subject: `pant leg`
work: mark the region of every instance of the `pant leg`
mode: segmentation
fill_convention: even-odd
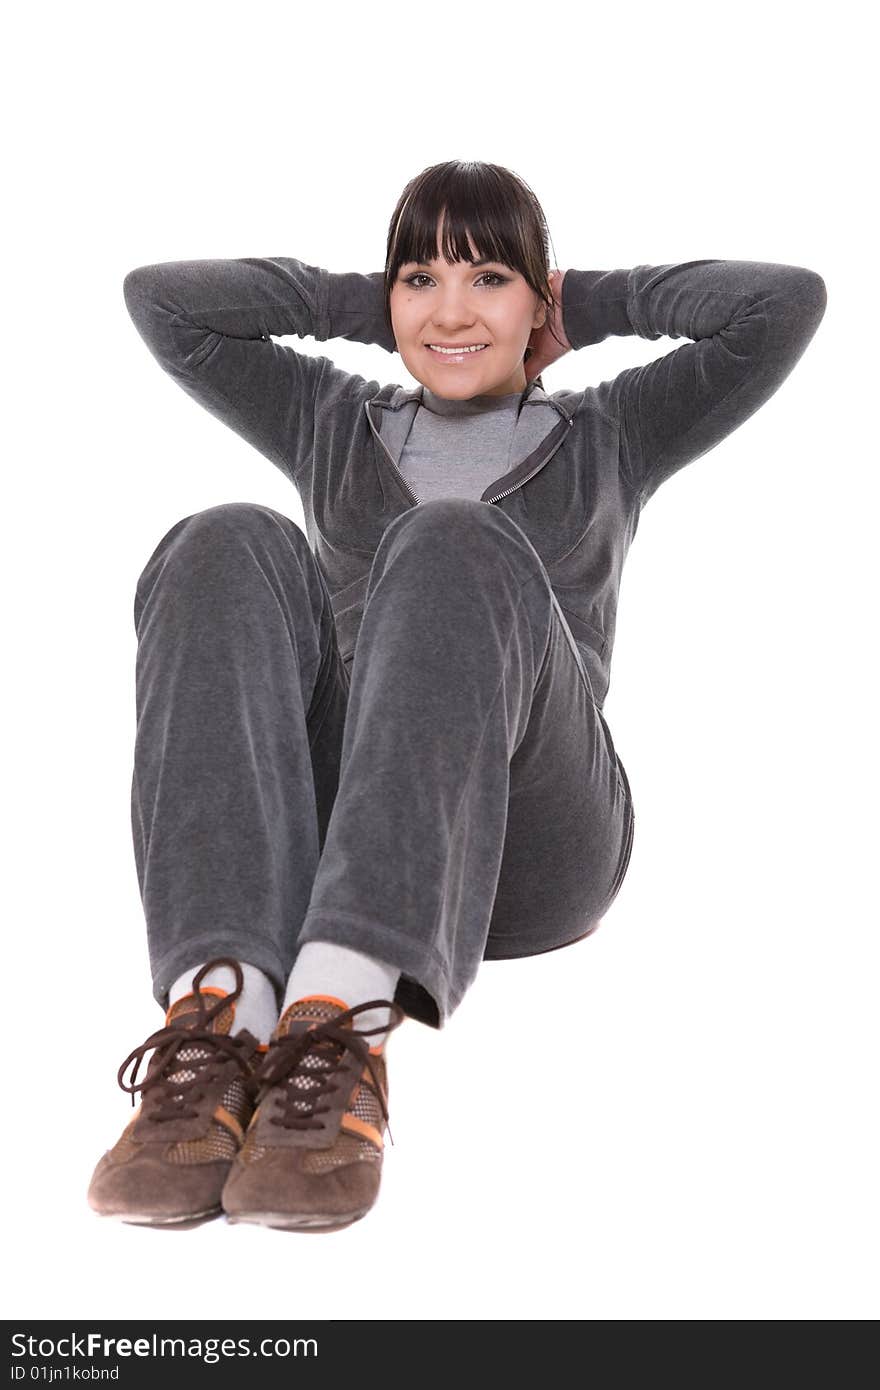
[[[554,598],[554,616],[545,667],[534,693],[526,736],[512,760],[505,844],[484,959],[503,959],[535,954],[566,946],[593,934],[620,891],[632,854],[635,816],[628,776],[616,750],[608,724],[595,702],[591,683],[573,636]]]
[[[484,958],[530,954],[568,943],[592,930],[616,892],[628,834],[628,795],[608,730],[552,593],[545,567],[520,527],[496,507],[465,498],[426,502],[396,518],[384,532],[374,559],[353,661],[337,797],[299,940],[334,940],[397,963],[403,973],[396,997],[412,1016],[440,1028],[458,1005]]]
[[[131,804],[135,858],[146,919],[154,998],[166,1008],[169,984],[191,965],[219,954],[236,956],[262,969],[274,981],[280,1001],[295,954],[297,933],[307,906],[337,786],[349,678],[339,655],[329,593],[302,531],[292,520],[265,506],[233,503],[210,508],[178,521],[161,540],[139,578],[135,601],[137,722]]]

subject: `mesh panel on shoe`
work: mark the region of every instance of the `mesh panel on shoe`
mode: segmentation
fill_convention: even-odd
[[[165,1156],[168,1161],[183,1164],[208,1162],[214,1160],[231,1160],[238,1151],[239,1145],[236,1138],[226,1125],[214,1120],[208,1134],[198,1139],[179,1141],[169,1146]],[[239,1122],[243,1130],[247,1125],[251,1112],[251,1105],[241,1076],[236,1076],[225,1091],[221,1103]]]
[[[175,1060],[182,1063],[205,1060],[209,1059],[213,1054],[203,1046],[191,1045],[180,1048]],[[189,1069],[184,1065],[167,1074],[169,1081],[178,1084],[194,1080],[198,1074],[196,1070]]]
[[[302,1149],[297,1151],[301,1168],[306,1172],[320,1172],[357,1161],[381,1162],[382,1153],[369,1141],[344,1131],[339,1134],[331,1149],[318,1150]],[[260,1161],[271,1151],[269,1147],[255,1141],[255,1130],[250,1130],[246,1138],[245,1143],[239,1154],[239,1161],[246,1164]]]
[[[199,1011],[197,1001],[194,994],[188,994],[180,997],[169,1009],[166,1016],[168,1025],[183,1016],[197,1016]],[[235,1001],[221,1008],[211,1021],[211,1031],[224,1034],[229,1034],[233,1023],[235,1011]],[[203,991],[203,998],[206,1008],[214,1007],[219,997],[212,993]]]
[[[170,1146],[165,1155],[169,1162],[183,1164],[195,1164],[218,1160],[232,1161],[239,1148],[234,1136],[228,1129],[217,1121],[213,1121],[208,1134],[197,1140],[181,1141]]]
[[[379,1162],[381,1158],[380,1151],[368,1141],[345,1132],[342,1132],[331,1150],[303,1150],[303,1170],[310,1173],[322,1172],[357,1161]]]
[[[141,1150],[142,1146],[131,1138],[133,1128],[139,1116],[135,1115],[126,1125],[120,1137],[114,1146],[108,1151],[112,1161],[118,1163],[127,1162],[133,1155]]]
[[[321,1085],[320,1077],[333,1070],[333,1063],[325,1057],[319,1057],[317,1053],[313,1052],[305,1055],[299,1064],[297,1072],[289,1077],[286,1083],[290,1095],[295,1091],[303,1091],[307,1095]],[[312,1102],[305,1098],[300,1102],[294,1099],[290,1102],[294,1110],[308,1111]],[[304,1074],[310,1071],[318,1074],[311,1076]]]
[[[268,1151],[267,1146],[255,1143],[255,1129],[249,1129],[245,1137],[244,1143],[239,1153],[239,1161],[245,1164],[263,1159]]]
[[[307,1018],[311,1021],[326,1021],[334,1018],[343,1011],[340,1006],[328,1000],[311,997],[293,1003],[284,1012],[278,1031],[284,1034],[288,1031],[286,1025],[288,1021],[299,1018]]]
[[[362,1082],[354,1100],[349,1109],[354,1116],[374,1126],[381,1134],[384,1126],[384,1119],[378,1099],[374,1092],[366,1083]]]
[[[382,1150],[366,1138],[341,1130],[330,1148],[320,1150],[301,1148],[298,1152],[298,1166],[305,1173],[319,1173],[359,1161],[382,1163]],[[304,1055],[295,1071],[284,1083],[288,1098],[286,1103],[291,1109],[307,1111],[312,1107],[307,1095],[320,1085],[319,1077],[334,1068],[333,1053],[319,1047]],[[279,1035],[286,1035],[288,1022],[299,1017],[319,1022],[335,1018],[343,1009],[330,1001],[308,998],[296,1002],[285,1011],[278,1029]],[[386,1125],[379,1100],[369,1085],[362,1080],[347,1112],[372,1125],[382,1134]],[[259,1161],[272,1151],[272,1145],[257,1142],[255,1127],[248,1130],[238,1161],[246,1165]],[[384,1083],[385,1073],[383,1057],[375,1059]],[[297,1101],[293,1096],[294,1091],[303,1091],[303,1101]]]

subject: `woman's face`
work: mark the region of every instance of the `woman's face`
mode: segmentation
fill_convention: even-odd
[[[392,327],[400,355],[412,376],[439,396],[452,399],[466,399],[476,395],[502,395],[524,390],[527,383],[522,359],[532,331],[544,323],[547,308],[520,273],[495,260],[480,265],[436,259],[427,264],[403,263],[390,293]],[[465,347],[484,345],[480,350],[455,354],[438,352],[431,345]],[[469,249],[475,257],[477,252],[469,238]],[[438,247],[443,245],[438,227]]]

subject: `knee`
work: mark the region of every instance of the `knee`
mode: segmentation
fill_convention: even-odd
[[[262,504],[247,502],[229,502],[206,508],[182,520],[180,534],[191,542],[197,538],[207,537],[210,543],[215,543],[229,537],[235,540],[273,535],[280,529],[287,534],[297,533],[305,540],[302,531],[293,521],[269,507]]]
[[[208,548],[213,553],[228,540],[238,545],[243,539],[251,540],[283,533],[295,544],[301,542],[307,545],[307,540],[301,529],[290,519],[265,505],[247,502],[230,502],[207,508],[180,519],[164,535],[148,560],[146,570],[159,554],[166,554],[172,547],[177,550],[194,546]]]
[[[387,529],[411,531],[417,533],[448,529],[458,530],[467,525],[479,525],[484,516],[492,511],[491,505],[473,499],[460,497],[445,497],[424,502],[407,510],[392,521]]]
[[[470,547],[484,537],[488,539],[506,529],[503,522],[510,521],[489,504],[467,498],[451,497],[432,500],[411,508],[393,521],[383,534],[383,539],[392,544],[399,538],[405,538],[407,544],[429,545],[435,543],[445,548],[451,545],[460,544]]]
[[[380,562],[394,558],[400,551],[412,549],[422,556],[425,551],[436,552],[448,559],[452,555],[472,557],[488,552],[510,556],[515,567],[521,569],[523,578],[530,577],[540,563],[526,535],[513,519],[492,504],[466,498],[453,497],[432,500],[411,508],[393,521],[383,533],[377,558]]]
[[[195,560],[221,564],[244,545],[281,543],[308,551],[307,537],[296,523],[268,506],[247,502],[229,502],[207,508],[180,519],[165,533],[147,561],[137,581],[138,593],[160,566],[174,558],[189,566]]]

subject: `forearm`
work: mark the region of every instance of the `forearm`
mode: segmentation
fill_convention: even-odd
[[[378,345],[390,352],[397,351],[393,333],[385,318],[384,301],[384,272],[378,271],[364,274],[357,272],[330,273],[328,287],[329,337],[344,337],[352,341]]]
[[[698,458],[729,435],[772,396],[799,360],[822,318],[826,303],[826,287],[820,275],[804,267],[752,261],[699,260],[658,266],[644,265],[604,273],[568,271],[562,288],[567,333],[574,347],[601,341],[610,334],[634,334],[649,339],[686,337],[691,341],[640,367],[626,369],[599,389],[605,408],[621,422],[622,470],[643,500],[683,465]]]
[[[601,342],[610,335],[637,335],[648,339],[685,337],[698,342],[735,325],[748,335],[747,319],[760,318],[782,351],[790,351],[794,343],[811,337],[825,304],[825,284],[815,272],[802,267],[763,262],[707,259],[660,265],[643,265],[604,272],[567,270],[562,285],[563,327],[573,348]]]
[[[202,344],[212,335],[249,341],[278,336],[310,337],[320,342],[336,337],[380,344],[393,352],[394,340],[384,323],[381,274],[334,273],[289,257],[178,261],[141,266],[128,273],[123,284],[124,300],[136,327],[156,356],[164,362],[186,360],[199,356]]]

